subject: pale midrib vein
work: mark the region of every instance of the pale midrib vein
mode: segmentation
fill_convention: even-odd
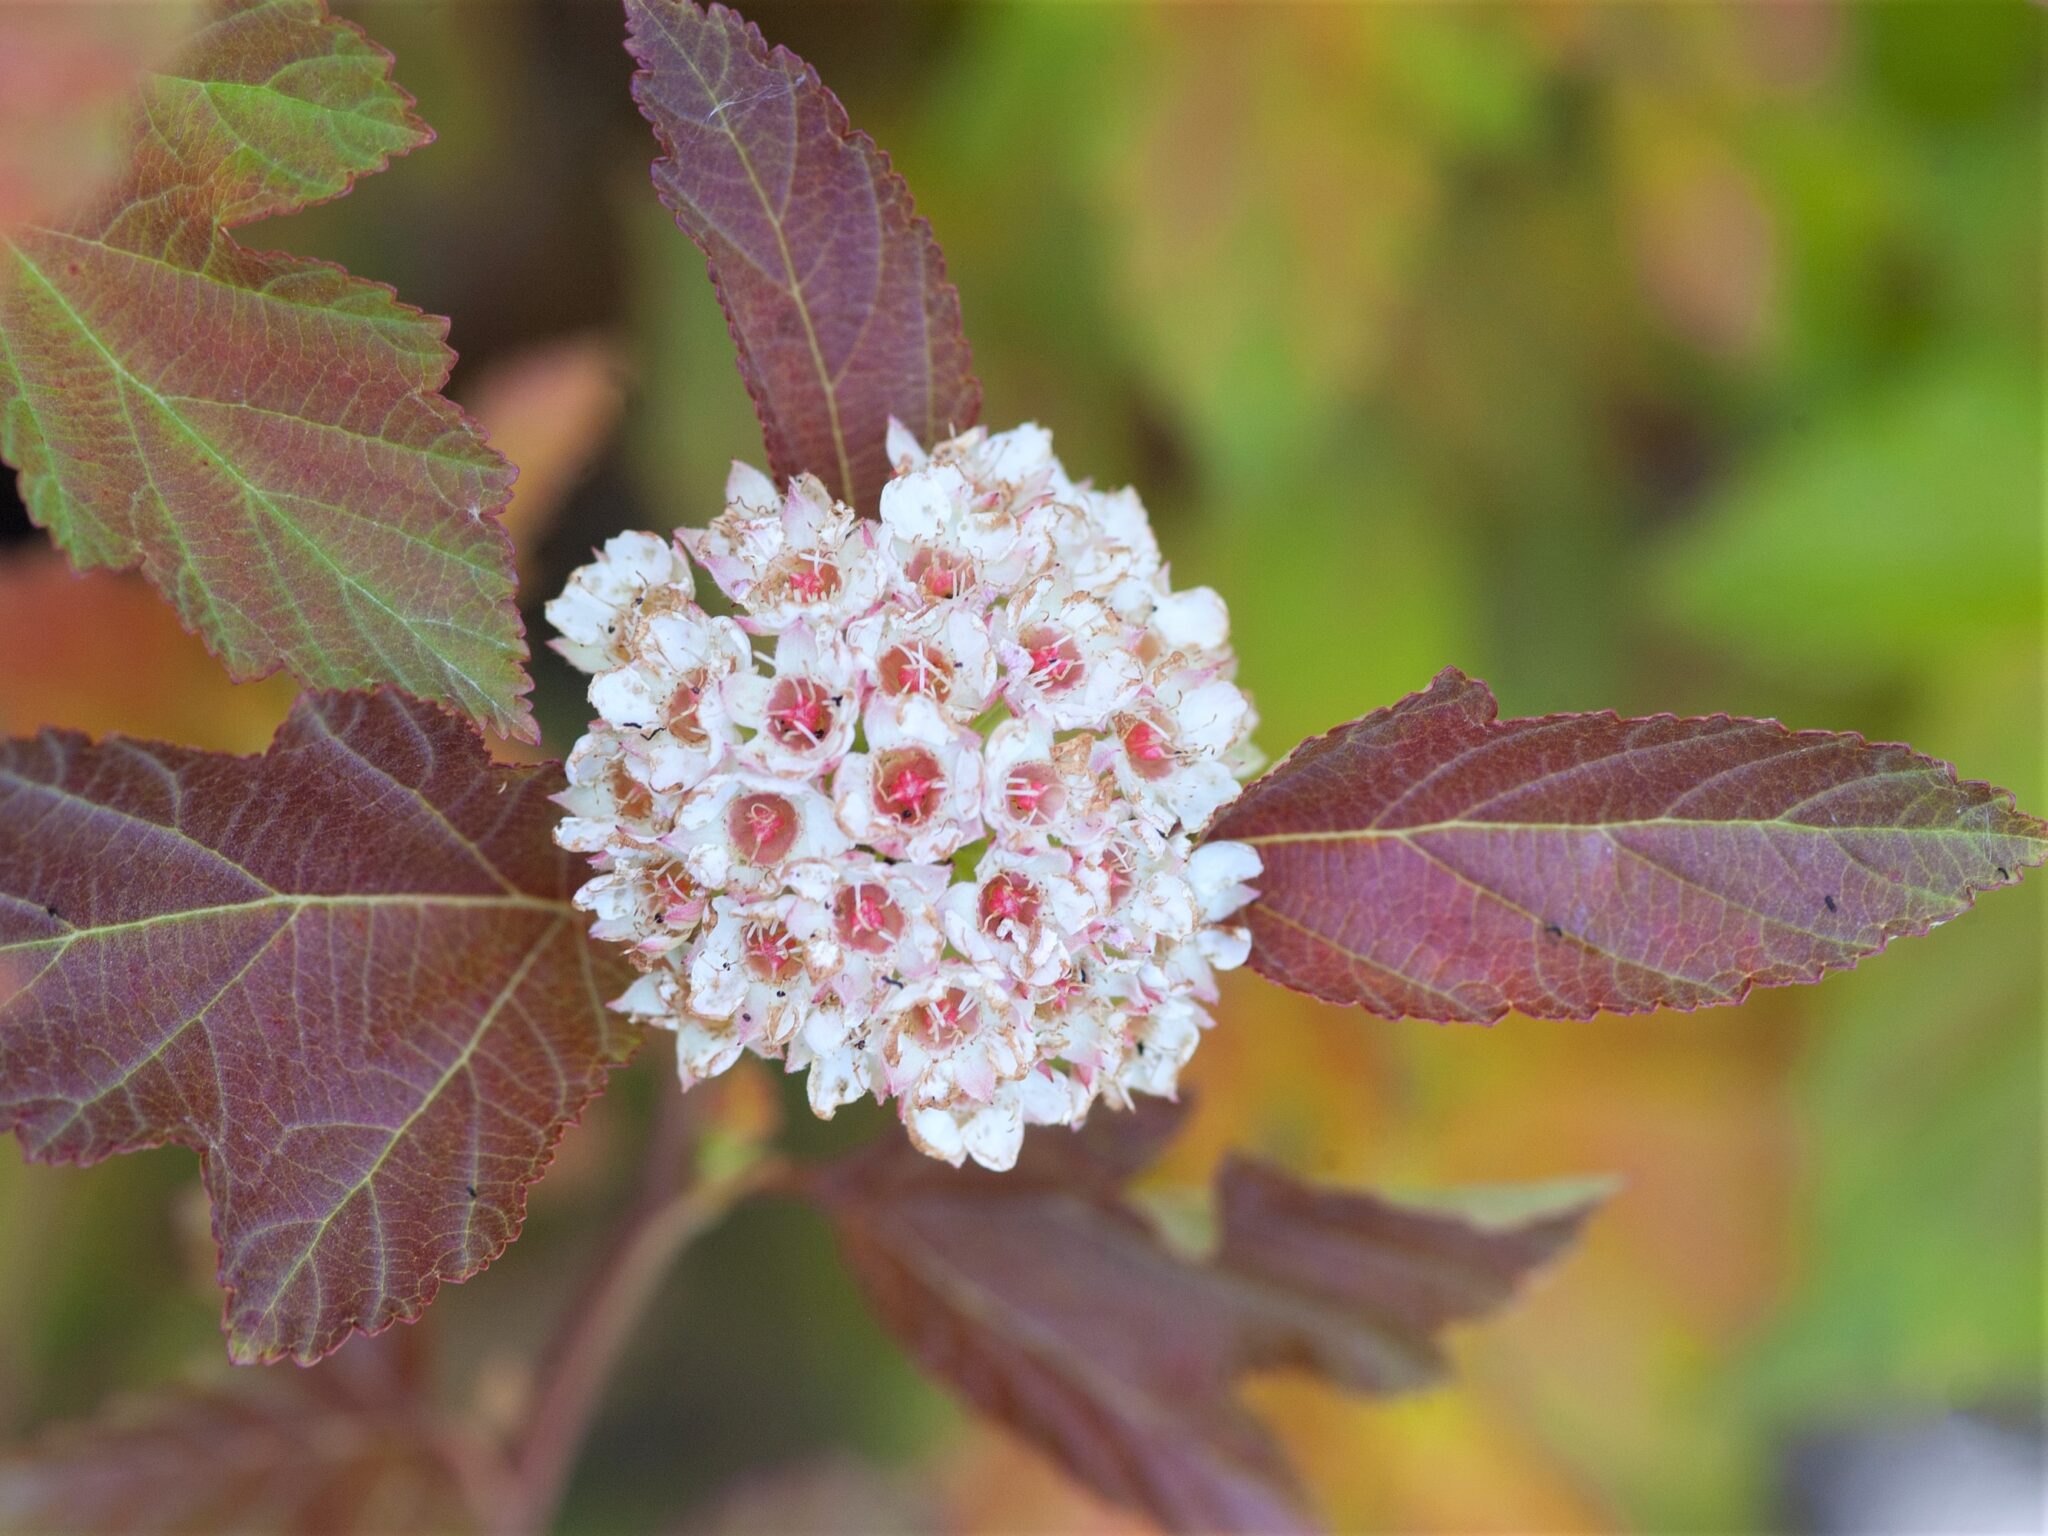
[[[1226,840],[1256,846],[1275,846],[1291,844],[1390,841],[1408,841],[1423,835],[1460,832],[1501,833],[1583,833],[1598,834],[1659,827],[1682,827],[1703,830],[1765,830],[1832,837],[1854,834],[1954,838],[2008,837],[2048,844],[2048,839],[2034,834],[2006,833],[1973,828],[1901,827],[1881,823],[1826,826],[1767,818],[1727,819],[1656,817],[1601,822],[1561,823],[1447,820],[1398,828],[1375,828],[1231,836]]]
[[[855,493],[855,484],[839,413],[836,385],[824,357],[801,282],[783,230],[782,221],[768,197],[743,142],[722,119],[716,127],[731,143],[774,235],[784,267],[790,297],[798,313],[824,398],[844,497],[850,501]],[[668,35],[674,52],[694,76],[705,97],[716,106],[719,96],[682,42],[657,11],[657,22]]]
[[[306,910],[363,908],[373,910],[387,908],[424,912],[431,910],[526,910],[565,914],[574,911],[568,899],[518,895],[451,895],[400,893],[352,895],[302,896],[281,894],[239,902],[186,909],[118,923],[75,928],[64,934],[0,944],[0,955],[33,952],[52,947],[65,948],[82,940],[106,938],[169,925],[277,910],[288,911],[293,919]]]
[[[101,339],[38,265],[18,247],[13,248],[17,260],[56,301],[77,331],[101,354],[110,370],[154,402],[166,418],[245,493],[244,505],[263,511],[274,524],[296,540],[346,588],[357,591],[421,644],[425,658],[472,689],[475,697],[491,703],[491,690],[427,641],[420,624],[394,608],[364,582],[337,562],[318,541],[271,503],[272,493],[247,479],[224,451],[207,439],[154,388],[133,373]],[[366,627],[361,635],[376,645]],[[323,651],[320,661],[332,664]]]
[[[300,1254],[276,1286],[254,1326],[268,1324],[339,1215],[357,1196],[367,1189],[418,1120],[433,1106],[456,1076],[467,1068],[508,1001],[515,995],[543,953],[563,929],[565,919],[552,924],[536,940],[484,1012],[468,1040],[405,1120],[392,1131],[386,1145],[369,1167],[319,1221]]]

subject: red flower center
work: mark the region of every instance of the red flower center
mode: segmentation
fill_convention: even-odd
[[[800,751],[816,747],[830,731],[837,714],[837,701],[823,685],[812,679],[796,677],[780,679],[771,692],[766,713],[765,729],[772,738],[786,748]]]
[[[1154,781],[1167,777],[1175,767],[1177,755],[1170,737],[1162,727],[1148,720],[1133,717],[1124,720],[1118,729],[1128,759],[1134,771],[1143,779]]]
[[[773,920],[753,923],[747,930],[743,942],[745,963],[752,974],[764,981],[786,983],[795,980],[803,971],[800,944],[782,923]]]
[[[972,567],[965,557],[950,551],[920,548],[912,557],[905,572],[924,594],[934,599],[945,599],[959,596],[972,582]]]
[[[1029,676],[1045,691],[1051,693],[1065,692],[1080,682],[1084,668],[1083,658],[1077,643],[1069,633],[1050,624],[1039,624],[1026,629],[1020,637],[1031,663]]]
[[[755,792],[735,798],[728,812],[728,831],[734,844],[748,861],[760,865],[774,864],[787,855],[794,843],[799,825],[798,813],[790,801],[778,794]]]
[[[887,816],[905,825],[921,825],[938,810],[944,795],[945,784],[943,772],[933,754],[920,746],[888,750],[877,754],[874,770],[874,798],[879,809]]]
[[[981,926],[984,933],[998,936],[1006,930],[1030,929],[1036,926],[1041,906],[1041,896],[1034,884],[1020,875],[1007,871],[997,875],[982,888],[979,900]]]
[[[1012,817],[1020,823],[1031,826],[1049,825],[1057,818],[1066,803],[1067,791],[1051,764],[1044,762],[1028,762],[1012,766],[1005,780],[1004,791],[1007,808]]]
[[[870,882],[841,888],[834,900],[835,926],[840,939],[851,948],[869,954],[879,954],[887,951],[901,933],[904,925],[903,913],[881,884]]]
[[[692,924],[700,917],[704,906],[703,894],[679,864],[670,863],[662,866],[652,877],[652,884],[666,922],[678,926]]]
[[[913,639],[886,651],[878,661],[878,678],[883,692],[890,696],[921,695],[943,702],[950,694],[954,681],[954,670],[950,660],[927,640]]]
[[[974,1030],[980,1006],[977,1000],[958,986],[947,989],[938,999],[920,1006],[917,1011],[918,1028],[927,1042],[935,1048],[946,1049],[958,1044],[970,1036]]]
[[[763,579],[762,585],[769,597],[785,597],[806,605],[823,602],[838,594],[843,584],[843,578],[836,565],[816,554],[786,554],[776,559]]]

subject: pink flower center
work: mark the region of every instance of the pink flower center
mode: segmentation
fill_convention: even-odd
[[[1029,879],[1011,872],[1002,872],[982,888],[979,901],[982,932],[995,936],[1035,927],[1041,907],[1041,894]]]
[[[1028,762],[1012,766],[1004,783],[1005,799],[1010,815],[1022,825],[1045,826],[1057,819],[1065,804],[1068,793],[1051,764],[1044,762]]]
[[[1077,643],[1069,633],[1050,624],[1039,624],[1026,629],[1020,637],[1030,659],[1030,677],[1045,691],[1051,693],[1065,692],[1080,682],[1084,668],[1083,658]]]
[[[766,714],[766,730],[773,739],[786,748],[799,751],[816,747],[831,729],[836,717],[837,701],[823,685],[812,679],[796,677],[780,679],[771,693]]]
[[[882,691],[889,696],[922,695],[943,702],[951,693],[954,680],[954,667],[942,652],[925,640],[913,639],[888,650],[880,657],[877,670]]]
[[[972,570],[970,563],[961,555],[946,550],[920,549],[912,556],[905,572],[924,594],[934,599],[945,599],[958,596],[971,584]]]
[[[884,814],[905,825],[918,825],[929,819],[939,808],[944,794],[944,774],[933,754],[924,748],[914,747],[889,750],[877,754],[874,771],[874,796],[878,807]]]
[[[1119,726],[1119,733],[1128,759],[1134,771],[1142,778],[1153,782],[1167,777],[1175,768],[1177,755],[1170,737],[1161,727],[1150,721],[1139,718],[1128,718]]]
[[[651,882],[665,921],[674,926],[692,926],[701,916],[705,906],[703,894],[678,864],[671,863],[663,866],[653,874]]]
[[[727,826],[733,843],[749,862],[760,865],[775,864],[788,854],[796,838],[799,822],[798,813],[790,801],[778,794],[754,792],[736,798],[728,811]]]
[[[838,567],[830,561],[814,554],[785,554],[774,561],[761,584],[770,598],[785,598],[807,606],[827,601],[841,590],[843,579]]]
[[[879,954],[888,951],[902,931],[904,924],[903,913],[884,887],[877,883],[870,882],[841,888],[834,900],[835,925],[840,939],[851,948],[869,954]]]
[[[801,945],[781,922],[765,921],[749,925],[743,940],[744,957],[748,970],[763,981],[787,983],[802,974]]]
[[[917,1013],[917,1026],[928,1044],[937,1049],[948,1049],[962,1042],[973,1033],[980,1007],[979,1002],[960,987],[947,988],[939,998],[919,1006]]]

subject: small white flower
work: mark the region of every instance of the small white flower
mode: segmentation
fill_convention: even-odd
[[[778,887],[788,867],[801,861],[832,858],[849,850],[852,844],[835,823],[831,802],[813,786],[745,770],[717,774],[686,798],[676,813],[673,829],[660,839],[663,846],[680,857],[691,878],[709,889],[738,888],[755,893]]]
[[[834,628],[868,612],[880,596],[881,570],[873,555],[875,539],[872,525],[858,520],[850,509],[836,503],[815,476],[797,477],[777,505],[763,476],[737,464],[728,485],[729,507],[704,530],[686,530],[678,536],[728,596],[746,611],[741,625],[755,634],[776,634],[800,617]]]
[[[981,738],[951,723],[927,700],[911,699],[900,709],[870,711],[865,723],[868,751],[847,756],[834,777],[831,790],[841,826],[849,837],[888,857],[922,863],[945,859],[980,836]]]
[[[956,883],[947,890],[943,907],[946,937],[955,951],[978,965],[1004,970],[1029,987],[1040,988],[1053,986],[1086,948],[1088,928],[1099,914],[1099,904],[1073,875],[1073,859],[1062,853],[1021,853],[994,847],[978,862],[973,883]]]
[[[675,593],[685,602],[695,596],[689,569],[668,540],[646,533],[627,532],[608,540],[596,561],[575,571],[563,592],[544,606],[545,616],[560,634],[552,646],[581,671],[596,672],[628,660],[630,647],[623,622],[635,604],[650,592]]]
[[[1057,566],[1077,588],[1098,598],[1124,619],[1141,620],[1156,606],[1163,561],[1144,509],[1135,492],[1127,489],[1112,494],[1086,490],[1077,493],[1074,506],[1060,507],[1052,523]]]
[[[783,487],[736,464],[721,515],[680,539],[739,609],[729,620],[698,608],[688,567],[667,540],[622,534],[548,606],[564,655],[590,674],[596,721],[569,757],[558,841],[594,862],[575,901],[644,973],[613,1006],[674,1031],[684,1086],[722,1071],[747,1050],[805,1072],[812,1109],[823,1118],[866,1093],[893,1102],[913,1143],[933,1157],[1011,1167],[1027,1125],[1079,1125],[1099,1097],[1126,1108],[1135,1093],[1172,1094],[1216,998],[1215,973],[1245,961],[1250,933],[1235,918],[1253,897],[1259,855],[1243,844],[1197,840],[1256,760],[1221,598],[1205,587],[1174,591],[1138,496],[1072,482],[1039,427],[969,432],[927,450],[893,423],[879,522],[862,522],[806,475]],[[774,637],[765,667],[750,637]]]
[[[838,966],[841,954],[831,935],[829,918],[820,906],[788,892],[753,902],[720,897],[712,903],[711,920],[690,951],[687,973],[692,1012],[706,1018],[737,1021],[740,1037],[753,1046],[783,1046],[830,1002],[821,992]]]
[[[783,631],[777,641],[773,674],[736,673],[723,683],[722,705],[736,723],[754,732],[742,755],[762,771],[802,779],[832,773],[853,743],[867,681],[855,652],[829,632],[821,632],[808,620],[800,620]]]
[[[1095,729],[1134,698],[1144,678],[1134,647],[1135,633],[1105,603],[1059,577],[1043,577],[1010,599],[998,630],[997,652],[1005,673],[1004,697],[1014,712],[1026,718],[1041,718],[1057,729]]]
[[[649,786],[661,790],[687,789],[702,781],[740,740],[722,695],[734,675],[751,676],[752,654],[746,636],[730,618],[709,618],[692,603],[627,621],[635,643],[629,661],[594,678],[588,698],[602,721],[619,732],[639,735]]]
[[[949,718],[966,725],[986,711],[997,684],[993,647],[984,616],[967,603],[948,599],[909,612],[890,606],[850,627],[849,640],[858,655],[871,659],[875,709],[900,713],[914,699],[927,699]]]
[[[1111,825],[1108,789],[1089,766],[1093,740],[1080,734],[1059,742],[1047,721],[1011,718],[995,726],[984,747],[983,820],[991,836],[1008,845],[1023,848],[1047,848],[1058,842],[1069,848],[1092,845]]]

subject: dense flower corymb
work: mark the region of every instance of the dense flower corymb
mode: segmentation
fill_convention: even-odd
[[[1214,971],[1243,963],[1249,937],[1227,920],[1250,900],[1259,856],[1242,843],[1194,843],[1254,765],[1249,702],[1236,686],[1223,601],[1210,589],[1174,591],[1136,494],[1106,494],[1066,477],[1043,430],[1029,425],[998,435],[976,430],[926,451],[896,426],[879,522],[860,520],[806,475],[781,492],[760,472],[735,464],[722,516],[669,542],[641,532],[615,537],[547,608],[561,653],[594,676],[588,696],[599,717],[570,755],[559,842],[590,855],[599,873],[577,894],[599,937],[624,943],[643,973],[616,1006],[677,1032],[684,1085],[725,1070],[745,1049],[808,1070],[809,1098],[821,1117],[864,1093],[895,1099],[913,1142],[932,1156],[1008,1168],[1027,1124],[1079,1124],[1095,1100],[1172,1093],[1215,999]],[[686,552],[712,576],[739,616],[711,617],[698,605]]]

